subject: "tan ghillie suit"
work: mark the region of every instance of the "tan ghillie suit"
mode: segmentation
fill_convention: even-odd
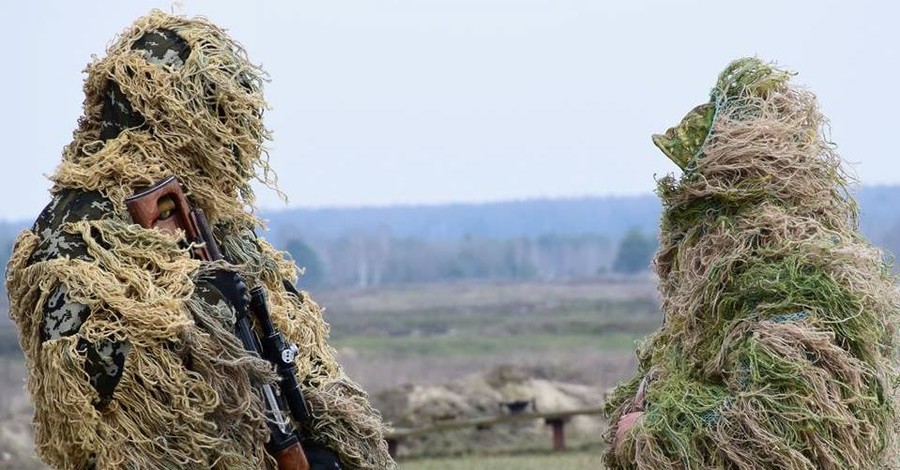
[[[298,374],[314,418],[312,426],[303,430],[311,439],[338,452],[344,468],[394,468],[382,438],[382,422],[363,392],[343,375],[326,340],[328,330],[318,306],[304,294],[294,294],[289,288],[296,280],[296,267],[252,231],[260,223],[253,214],[252,177],[271,182],[263,143],[270,137],[263,124],[262,72],[248,62],[242,48],[217,27],[203,19],[178,17],[155,11],[125,30],[102,58],[88,65],[83,117],[53,177],[53,200],[32,228],[19,236],[7,273],[12,318],[16,321],[29,369],[28,386],[35,405],[36,443],[40,458],[55,467],[68,469],[175,468],[259,469],[273,466],[263,450],[266,434],[255,385],[274,378],[267,364],[246,355],[231,333],[235,312],[205,276],[211,269],[197,261],[175,239],[133,225],[123,206],[124,197],[174,173],[182,182],[192,203],[206,210],[224,253],[250,283],[267,287],[273,321],[299,349]]]

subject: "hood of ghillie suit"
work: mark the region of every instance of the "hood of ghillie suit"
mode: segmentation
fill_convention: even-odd
[[[619,452],[607,451],[606,462],[613,469],[707,468],[854,469],[898,468],[897,347],[895,336],[900,310],[897,288],[880,251],[869,244],[859,232],[856,205],[848,188],[849,180],[832,145],[824,137],[826,123],[811,92],[791,84],[791,74],[756,59],[741,59],[730,64],[719,78],[708,103],[696,108],[678,125],[653,141],[683,172],[682,177],[667,176],[657,183],[663,206],[659,248],[654,265],[658,277],[665,325],[645,340],[638,349],[639,375],[612,391],[606,404],[613,438],[619,417],[638,410],[634,398],[642,381],[646,384],[642,416],[627,433]]]
[[[247,212],[253,207],[254,197],[249,182],[258,175],[264,183],[273,183],[263,144],[270,136],[262,121],[266,105],[262,93],[263,71],[250,63],[242,47],[215,25],[201,18],[187,18],[154,11],[125,30],[107,50],[106,56],[89,64],[86,70],[84,112],[72,141],[64,151],[63,162],[51,178],[55,184],[54,191],[69,188],[99,191],[122,210],[124,198],[134,193],[136,188],[147,187],[172,174],[177,175],[194,203],[207,211],[211,222],[251,226],[259,222]]]
[[[222,297],[210,296],[209,266],[191,258],[188,249],[168,235],[133,224],[125,209],[124,198],[173,174],[179,178],[191,203],[206,211],[230,268],[242,273],[249,286],[266,286],[272,321],[289,341],[298,345],[297,373],[314,419],[301,430],[304,436],[335,451],[347,469],[386,469],[394,466],[382,434],[384,425],[363,391],[343,374],[327,341],[328,329],[319,307],[304,293],[292,290],[297,280],[296,266],[251,230],[258,225],[249,182],[255,178],[274,186],[263,146],[269,135],[263,124],[262,72],[248,61],[242,48],[217,27],[203,18],[185,18],[154,11],[124,31],[103,57],[87,66],[84,113],[56,172],[51,176],[53,199],[33,226],[18,237],[6,274],[10,307],[29,370],[28,386],[35,406],[35,443],[40,458],[58,469],[181,468],[261,469],[275,465],[265,454],[266,429],[257,390],[261,383],[275,380],[270,364],[247,355],[234,335],[234,311]]]

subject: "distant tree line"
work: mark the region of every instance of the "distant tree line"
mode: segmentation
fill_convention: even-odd
[[[636,274],[648,270],[650,265],[651,260],[657,247],[657,241],[653,238],[647,236],[637,229],[632,229],[624,236],[619,245],[613,265],[613,271],[626,274]]]
[[[463,280],[559,280],[583,278],[612,273],[632,274],[647,271],[656,246],[655,231],[659,224],[660,208],[657,197],[647,196],[517,201],[486,204],[455,204],[435,206],[400,206],[380,208],[334,209],[294,209],[264,214],[271,231],[264,235],[292,255],[306,271],[301,282],[308,286],[358,286]],[[857,194],[861,210],[861,227],[872,242],[886,250],[887,256],[900,253],[900,186],[862,188]],[[0,222],[0,267],[6,265],[13,240],[31,221]]]
[[[5,298],[6,294],[5,273],[6,269],[11,253],[14,240],[10,237],[0,234],[0,269],[4,274],[4,282],[0,282],[0,294]]]
[[[468,237],[458,241],[427,241],[416,238],[394,238],[385,233],[356,234],[332,240],[306,241],[294,235],[276,242],[305,270],[300,282],[305,287],[368,286],[472,280],[531,280],[550,281],[589,278],[609,273],[634,274],[647,271],[656,245],[655,238],[634,228],[615,244],[602,235],[547,235],[533,238],[521,237],[502,240]],[[0,236],[0,267],[6,268],[13,243],[13,238]],[[0,283],[0,294],[5,295],[5,283]]]
[[[360,233],[332,240],[304,240],[291,235],[279,244],[305,270],[300,282],[305,287],[330,286],[368,286],[472,280],[534,280],[547,281],[588,278],[610,273],[635,274],[648,270],[656,244],[654,238],[634,228],[617,244],[600,235],[548,235],[532,238],[524,237],[497,239],[466,237],[457,241],[428,241],[416,238],[395,238],[386,233]]]

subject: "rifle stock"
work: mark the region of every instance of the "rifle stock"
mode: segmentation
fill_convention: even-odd
[[[155,228],[167,233],[176,235],[178,231],[183,231],[187,242],[192,244],[193,253],[196,258],[206,261],[216,261],[222,257],[202,210],[198,208],[191,208],[189,203],[181,188],[180,184],[174,175],[145,190],[125,199],[127,209],[134,222],[145,228]]]

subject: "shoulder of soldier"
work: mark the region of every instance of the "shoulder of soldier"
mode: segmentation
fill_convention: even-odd
[[[40,238],[40,243],[30,259],[28,264],[67,256],[73,258],[88,259],[84,243],[79,236],[65,232],[63,228],[66,223],[90,220],[99,220],[114,216],[115,212],[111,201],[96,191],[87,191],[76,189],[63,189],[53,194],[50,202],[37,218],[32,228],[32,232]]]
[[[40,236],[43,231],[60,227],[65,223],[86,220],[99,220],[111,216],[114,212],[112,202],[97,191],[87,191],[76,189],[62,189],[61,191],[54,193],[50,202],[43,210],[36,220],[31,230]]]

